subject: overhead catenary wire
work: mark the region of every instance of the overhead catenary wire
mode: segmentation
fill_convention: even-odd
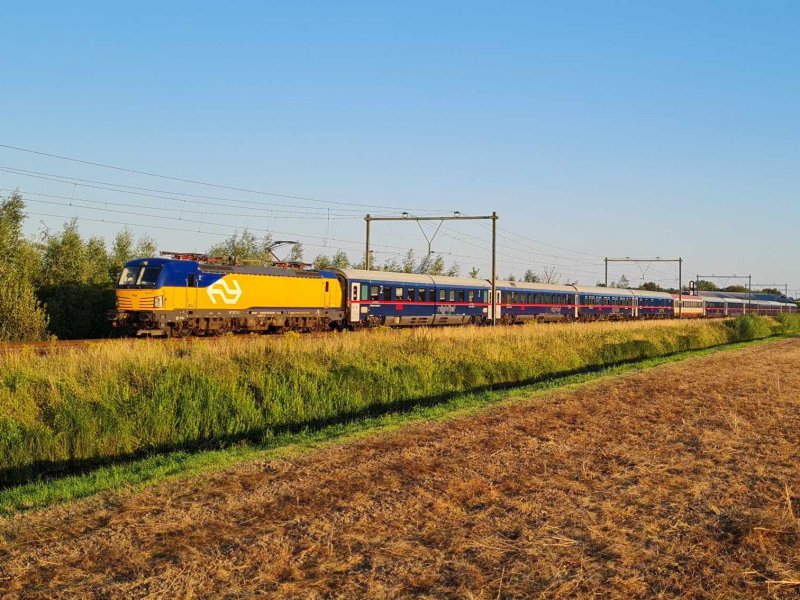
[[[322,200],[312,197],[278,193],[213,183],[204,181],[172,176],[93,161],[30,149],[12,145],[0,143],[0,147],[16,151],[82,164],[123,172],[201,186],[266,196],[298,200],[309,202],[366,208],[380,208],[390,210],[416,210],[424,212],[430,212],[437,209],[412,209],[374,204],[346,202],[342,201]]]
[[[324,214],[324,208],[292,205],[223,197],[164,191],[152,188],[146,188],[68,177],[40,172],[22,170],[0,166],[0,172],[15,174],[42,180],[99,190],[138,196],[142,196],[178,202],[185,202],[187,197],[204,200],[192,200],[194,203],[225,206],[230,206],[242,209],[248,208],[237,205],[242,204],[261,208],[266,207],[291,208],[296,210],[307,209],[314,214]],[[359,216],[363,213],[353,209],[338,209],[335,214]],[[236,205],[207,202],[212,200],[237,203]],[[182,198],[175,198],[175,196],[182,196]]]
[[[344,216],[339,215],[327,216],[289,211],[277,211],[271,210],[270,214],[258,213],[241,213],[206,211],[195,210],[184,208],[172,208],[124,202],[118,202],[107,200],[96,200],[72,196],[65,196],[20,189],[0,188],[0,192],[14,192],[18,191],[30,202],[37,202],[29,196],[43,197],[68,200],[71,204],[77,202],[106,205],[110,204],[166,212],[176,212],[181,216],[185,213],[215,216],[242,217],[250,219],[273,219],[273,213],[279,213],[283,219],[348,220],[360,220],[360,218],[348,215]],[[230,206],[217,203],[202,203],[217,206]],[[241,208],[239,207],[231,206],[232,208]]]

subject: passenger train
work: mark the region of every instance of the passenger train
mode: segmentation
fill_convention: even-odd
[[[494,299],[490,280],[349,269],[311,271],[270,267],[228,266],[197,261],[166,258],[149,258],[130,261],[124,268],[116,287],[117,308],[108,315],[116,327],[130,329],[142,335],[176,336],[209,335],[231,332],[252,332],[343,329],[370,326],[423,326],[504,323],[690,318],[720,318],[748,314],[772,315],[799,310],[793,302],[720,296],[674,295],[664,292],[509,281],[496,281]]]

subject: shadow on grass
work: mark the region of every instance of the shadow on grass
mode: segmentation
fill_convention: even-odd
[[[32,482],[42,482],[66,476],[85,475],[96,469],[110,465],[125,465],[149,456],[179,451],[195,453],[222,449],[244,443],[268,444],[267,436],[282,436],[320,430],[333,426],[346,424],[448,403],[459,397],[508,390],[545,383],[554,383],[581,375],[596,373],[622,366],[658,359],[664,359],[689,352],[708,350],[732,344],[728,343],[702,348],[685,347],[670,353],[659,354],[655,345],[648,341],[627,341],[622,343],[609,345],[601,350],[598,363],[590,366],[519,380],[484,385],[423,397],[411,398],[387,404],[378,404],[323,419],[311,419],[295,424],[267,429],[257,428],[233,434],[200,439],[187,443],[165,444],[122,455],[82,460],[56,461],[40,461],[20,467],[0,469],[0,491]]]

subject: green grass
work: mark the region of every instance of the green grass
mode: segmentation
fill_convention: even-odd
[[[596,371],[551,378],[540,382],[511,389],[461,394],[441,403],[428,406],[415,406],[405,411],[399,411],[332,424],[316,429],[306,428],[299,431],[271,436],[258,443],[243,442],[227,448],[195,452],[177,451],[151,455],[134,461],[102,466],[86,473],[36,481],[0,489],[0,515],[7,515],[89,497],[104,491],[135,489],[160,482],[218,470],[249,460],[266,460],[302,453],[334,443],[342,443],[375,433],[392,431],[415,421],[452,419],[475,413],[497,403],[530,398],[559,389],[569,389],[619,375],[689,358],[762,342],[742,342],[701,350],[688,351],[611,367]]]
[[[726,322],[675,322],[442,330],[380,331],[315,338],[293,337],[224,340],[220,343],[155,344],[109,342],[84,350],[46,356],[24,353],[0,357],[0,478],[3,507],[43,506],[51,500],[85,496],[99,490],[218,467],[261,453],[292,445],[311,443],[405,420],[490,402],[492,387],[526,385],[546,379],[559,378],[613,365],[800,331],[800,318],[787,316],[778,320],[748,317]]]

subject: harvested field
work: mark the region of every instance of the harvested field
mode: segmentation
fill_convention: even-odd
[[[800,580],[800,340],[792,339],[727,351],[498,407],[469,418],[415,425],[389,435],[372,437],[289,460],[247,464],[216,474],[0,520],[0,589],[27,596],[182,597],[196,596],[347,597],[567,597],[596,595],[627,597],[797,597]]]

